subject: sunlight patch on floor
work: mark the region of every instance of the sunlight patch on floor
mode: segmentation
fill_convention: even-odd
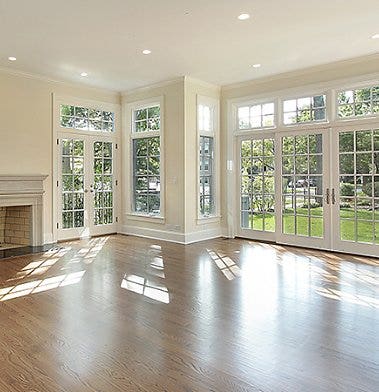
[[[237,277],[241,276],[241,270],[239,266],[229,257],[222,253],[207,249],[208,254],[220,270],[228,280],[232,280],[236,278]]]
[[[86,271],[80,271],[72,273],[48,278],[42,280],[38,280],[25,283],[13,286],[0,289],[0,300],[1,302],[20,297],[29,295],[35,293],[46,291],[60,287],[71,285],[75,284],[80,282],[82,278]]]
[[[164,286],[155,284],[149,280],[143,277],[135,275],[125,275],[123,281],[122,279],[121,287],[125,289],[152,299],[160,302],[168,304],[170,302],[168,289]]]

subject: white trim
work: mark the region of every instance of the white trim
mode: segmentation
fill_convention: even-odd
[[[323,72],[326,70],[335,70],[342,65],[347,64],[349,65],[354,64],[365,63],[368,61],[378,59],[378,53],[374,53],[374,54],[362,57],[358,57],[312,67],[276,74],[241,82],[224,85],[222,87],[222,91],[227,91],[244,88],[253,88],[259,85],[263,85],[267,83],[271,83],[274,81],[278,81],[289,80],[297,78],[300,76],[311,76],[317,73]],[[359,82],[362,78],[362,74],[358,76],[339,78],[335,80],[340,83],[356,81]],[[379,77],[379,73],[377,72],[366,74],[366,78]],[[330,83],[328,82],[321,82],[313,85],[319,85]]]
[[[130,235],[145,238],[147,238],[165,241],[177,243],[185,245],[198,242],[216,238],[222,237],[221,229],[219,228],[208,230],[194,232],[185,234],[181,233],[177,233],[165,230],[160,230],[148,228],[144,228],[127,225],[123,225],[120,230],[119,234]]]
[[[166,87],[180,82],[184,82],[185,78],[184,76],[177,78],[163,81],[132,89],[128,90],[125,90],[120,93],[122,97],[127,97],[130,95],[141,93],[148,91],[154,90],[154,89]]]
[[[134,213],[126,213],[125,216],[128,220],[132,220],[146,222],[154,223],[165,224],[165,217],[161,216],[150,215]]]
[[[209,88],[214,90],[218,93],[220,92],[222,87],[219,85],[208,82],[189,76],[185,75],[187,76],[184,76],[184,80],[191,83],[196,84],[205,88]]]
[[[52,232],[46,232],[44,233],[43,234],[43,244],[49,244],[57,242],[54,240],[54,236]]]
[[[198,231],[190,233],[186,233],[185,236],[185,240],[184,244],[189,244],[203,241],[222,237],[221,229],[219,227],[213,229]]]
[[[109,95],[109,97],[120,98],[120,92],[116,90],[110,89],[105,89],[78,82],[70,82],[60,79],[55,79],[47,76],[34,73],[17,70],[6,67],[0,67],[0,72],[14,76],[22,77],[30,79],[35,80],[43,81],[48,83],[59,84],[65,86],[77,88],[90,90],[91,91]]]
[[[221,219],[221,216],[219,215],[212,215],[208,217],[203,217],[197,218],[197,224],[200,225],[204,225],[208,224],[219,223]]]

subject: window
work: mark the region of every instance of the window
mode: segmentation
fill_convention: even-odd
[[[133,160],[133,209],[135,213],[143,215],[158,216],[161,214],[161,179],[160,172],[161,162],[160,129],[161,125],[160,112],[160,105],[148,106],[150,107],[140,108],[133,111],[133,127],[132,138]]]
[[[201,217],[206,217],[214,214],[214,208],[215,206],[214,199],[214,138],[206,136],[200,136],[200,204],[199,209]]]
[[[110,111],[104,111],[96,109],[78,106],[66,105],[60,105],[60,123],[61,127],[89,131],[114,132],[114,113]]]
[[[160,130],[160,105],[147,108],[140,109],[135,111],[134,116],[134,132],[158,131]]]
[[[209,97],[198,96],[198,106],[197,104],[198,118],[197,128],[198,132],[199,154],[198,168],[199,166],[198,183],[198,218],[209,218],[216,215],[216,201],[217,197],[216,186],[216,169],[215,150],[217,130],[218,101]]]
[[[379,115],[379,86],[375,86],[371,87],[361,89],[340,91],[337,98],[338,112],[338,118],[344,118],[357,117],[375,115]]]
[[[326,121],[326,95],[316,95],[318,96],[300,98],[288,100],[283,101],[283,106],[284,124],[287,125],[305,123]]]
[[[207,132],[211,132],[212,124],[211,113],[211,109],[209,106],[200,104],[199,106],[198,104],[198,113],[199,119],[198,123],[199,131]]]
[[[238,129],[241,130],[249,129],[266,128],[270,128],[275,126],[275,106],[273,102],[268,103],[260,104],[255,105],[239,107],[238,110]]]

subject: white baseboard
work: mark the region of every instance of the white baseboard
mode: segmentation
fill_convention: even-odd
[[[210,239],[221,237],[221,232],[220,228],[216,229],[194,232],[185,234],[164,230],[160,230],[130,226],[125,225],[120,227],[119,234],[132,235],[147,238],[166,241],[171,242],[182,244],[189,244]]]
[[[43,236],[43,244],[50,244],[55,242],[54,240],[53,233],[44,233]]]
[[[220,228],[215,228],[217,229],[204,230],[185,234],[185,244],[189,244],[198,242],[212,239],[222,237],[221,230]]]

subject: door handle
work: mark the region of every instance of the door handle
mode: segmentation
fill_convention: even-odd
[[[93,185],[91,183],[90,188],[90,192],[93,193],[94,191]]]
[[[326,190],[326,203],[329,204],[330,204],[330,190],[328,187]]]
[[[335,190],[333,187],[332,191],[332,195],[331,197],[333,206],[336,202],[336,199]]]

